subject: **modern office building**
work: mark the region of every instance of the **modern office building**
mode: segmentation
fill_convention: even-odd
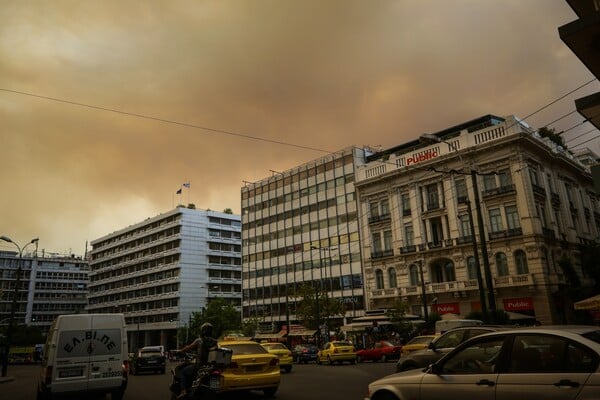
[[[369,309],[388,308],[398,299],[405,301],[413,314],[425,315],[431,312],[466,315],[471,312],[494,309],[533,316],[543,323],[568,323],[573,308],[564,292],[567,287],[576,286],[583,290],[593,284],[582,265],[585,246],[594,243],[600,236],[600,196],[594,191],[590,171],[570,153],[512,116],[504,118],[488,115],[368,156],[366,164],[357,166],[356,176],[363,255],[366,303]]]
[[[342,325],[345,318],[364,315],[364,300],[360,244],[354,184],[356,168],[364,162],[364,151],[356,148],[348,148],[282,172],[272,172],[271,176],[257,182],[247,184],[241,189],[242,207],[243,273],[243,319],[256,318],[263,320],[267,330],[276,331],[289,322],[298,323],[295,308],[297,299],[294,295],[301,284],[309,284],[342,301],[346,315],[330,319],[332,324]]]
[[[17,252],[3,251],[0,254],[0,287],[2,294],[0,298],[0,326],[9,324],[18,271],[21,265],[21,273],[17,293],[17,299],[15,315],[16,323],[39,327],[45,335],[53,321],[58,315],[85,312],[89,267],[87,262],[80,257],[41,253],[41,255],[35,252],[27,253],[20,260]]]
[[[90,259],[89,312],[123,312],[126,317],[129,343],[132,350],[144,345],[163,345],[171,349],[176,346],[176,330],[186,326],[193,312],[201,312],[211,298],[225,298],[237,307],[241,306],[241,233],[240,216],[208,210],[198,210],[191,205],[187,207],[180,206],[172,210],[92,241]]]

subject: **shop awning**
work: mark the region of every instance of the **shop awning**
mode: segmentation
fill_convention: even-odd
[[[373,321],[369,322],[353,322],[349,324],[341,326],[341,331],[350,332],[356,331],[357,332],[363,331],[368,327],[373,327]],[[389,325],[392,323],[388,321],[377,321],[377,325],[380,326],[385,325]]]
[[[299,330],[295,331],[290,331],[289,336],[299,337],[302,336],[313,336],[318,331],[314,330]]]
[[[582,300],[574,304],[574,308],[577,310],[600,310],[600,294],[595,296]]]
[[[256,334],[254,335],[254,339],[278,339],[282,338],[285,334],[285,333],[280,332],[278,333],[264,333]]]

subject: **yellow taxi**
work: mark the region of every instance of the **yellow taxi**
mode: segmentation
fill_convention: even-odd
[[[337,361],[340,364],[346,361],[352,364],[356,364],[357,360],[356,352],[353,344],[347,341],[334,341],[330,342],[327,342],[318,353],[317,362],[319,364],[326,362],[330,365]]]
[[[261,343],[261,344],[268,352],[277,356],[279,360],[279,365],[281,369],[288,373],[291,372],[292,368],[293,361],[292,352],[282,343],[271,342]]]
[[[223,347],[232,350],[231,364],[222,371],[223,381],[220,391],[255,390],[261,390],[266,397],[272,397],[278,389],[281,375],[278,357],[268,352],[261,344],[248,340],[224,340],[218,343],[219,347]]]
[[[414,351],[419,350],[427,349],[429,345],[434,339],[438,337],[438,335],[424,335],[420,336],[416,336],[402,346],[401,353],[403,357]]]

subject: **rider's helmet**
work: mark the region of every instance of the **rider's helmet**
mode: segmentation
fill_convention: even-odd
[[[207,322],[207,323],[202,324],[200,328],[200,336],[203,337],[211,337],[213,333],[213,326],[212,324]]]

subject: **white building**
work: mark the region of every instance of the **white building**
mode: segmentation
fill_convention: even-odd
[[[0,326],[8,324],[10,318],[18,268],[21,266],[21,273],[17,299],[15,317],[16,323],[39,327],[43,333],[47,332],[55,317],[59,315],[85,312],[89,268],[88,263],[80,257],[41,253],[40,257],[34,252],[25,254],[22,259],[18,259],[18,252],[2,251],[0,255],[0,288],[2,292],[0,299]]]
[[[176,345],[176,329],[186,326],[193,312],[201,312],[211,297],[225,298],[237,307],[241,306],[241,229],[240,216],[219,212],[180,207],[100,238],[93,241],[90,261],[89,312],[124,312],[128,326],[130,349],[146,345],[163,345],[173,349]]]
[[[582,266],[582,247],[600,238],[600,198],[594,191],[589,170],[570,154],[512,116],[504,118],[488,115],[434,134],[438,142],[431,144],[418,139],[368,157],[367,164],[357,167],[355,184],[359,195],[359,214],[363,247],[366,301],[369,309],[387,308],[397,299],[406,301],[415,315],[433,311],[465,315],[482,309],[482,299],[487,308],[529,314],[544,323],[567,323],[573,308],[563,290],[576,275],[583,291],[592,284]],[[563,258],[571,261],[571,271],[565,271],[558,263]],[[482,276],[477,273],[477,261],[481,266]]]
[[[267,330],[278,330],[288,322],[297,323],[294,294],[299,285],[307,283],[326,291],[328,295],[340,299],[345,307],[345,317],[364,316],[364,300],[361,259],[361,252],[355,196],[354,179],[357,166],[364,162],[364,152],[356,148],[348,148],[282,172],[273,172],[272,176],[247,185],[241,189],[242,207],[243,267],[243,319],[256,318],[263,319]],[[334,323],[340,325],[344,322],[340,317]],[[328,316],[322,315],[322,322]]]

